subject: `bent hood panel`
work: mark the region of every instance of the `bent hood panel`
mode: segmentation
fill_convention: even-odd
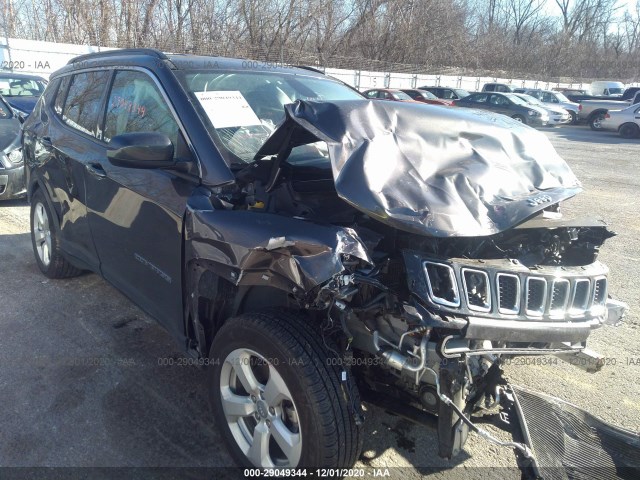
[[[398,102],[357,100],[336,102],[298,102],[286,106],[286,119],[267,141],[257,156],[277,153],[292,127],[298,127],[291,140],[294,146],[319,139],[328,143],[337,194],[356,208],[389,225],[410,232],[435,236],[482,236],[494,234],[516,225],[547,206],[575,195],[582,189],[578,180],[544,135],[505,116],[474,110]]]

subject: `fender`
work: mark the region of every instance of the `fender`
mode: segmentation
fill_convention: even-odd
[[[362,240],[354,230],[329,224],[325,225],[274,214],[251,211],[200,209],[210,202],[190,202],[185,215],[184,230],[184,252],[185,330],[190,341],[186,348],[203,355],[213,335],[222,322],[240,308],[241,303],[259,288],[276,302],[291,295],[301,302],[313,290],[345,271],[342,261],[345,256],[355,257],[368,263],[373,263]],[[227,299],[235,297],[237,301],[232,305],[225,303]]]

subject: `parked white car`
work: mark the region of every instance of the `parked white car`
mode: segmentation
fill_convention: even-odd
[[[561,107],[568,111],[571,116],[571,123],[577,123],[579,108],[579,104],[571,101],[562,93],[557,91],[534,89],[526,89],[516,89],[515,93],[522,93],[527,94],[536,98],[546,105],[553,105]]]
[[[636,104],[621,110],[610,110],[605,114],[604,118],[601,122],[601,126],[603,130],[616,131],[624,138],[636,138],[640,137],[640,105]]]
[[[548,126],[553,126],[569,123],[573,120],[570,114],[566,109],[556,105],[548,103],[544,103],[531,95],[519,93],[513,94],[519,97],[529,104],[542,108],[549,113],[549,117]]]

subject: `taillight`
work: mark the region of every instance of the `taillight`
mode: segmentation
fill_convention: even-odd
[[[580,112],[582,110],[582,106],[583,105],[579,104],[578,109]]]

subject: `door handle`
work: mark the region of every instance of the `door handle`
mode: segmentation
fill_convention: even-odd
[[[87,164],[86,167],[87,171],[92,175],[100,179],[106,177],[107,175],[105,171],[102,166],[98,163],[94,163],[92,164]]]

